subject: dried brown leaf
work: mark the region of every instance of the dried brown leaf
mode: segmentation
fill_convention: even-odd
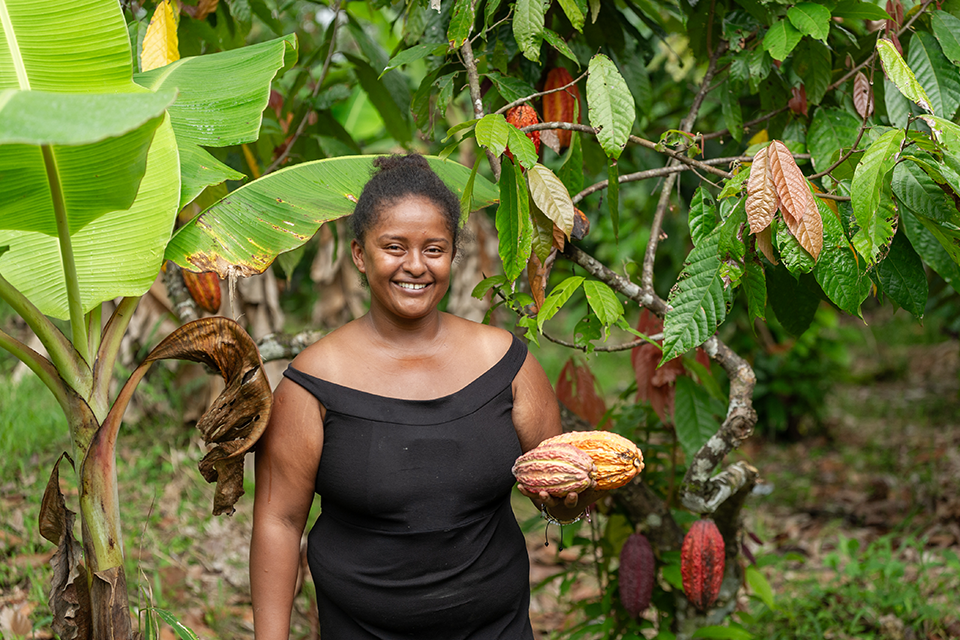
[[[531,295],[534,299],[533,306],[533,312],[538,313],[543,304],[545,299],[545,292],[549,271],[536,255],[536,253],[532,253],[528,262],[527,269],[528,280],[530,287]]]
[[[799,221],[810,208],[815,206],[808,182],[796,163],[789,149],[780,141],[774,140],[768,148],[768,161],[770,166],[772,179],[775,185],[785,219],[792,217],[795,221]]]
[[[800,220],[794,220],[789,217],[785,217],[786,224],[800,244],[816,261],[822,249],[823,237],[822,220],[816,204],[811,194],[810,206]]]
[[[747,183],[747,191],[748,195],[745,205],[747,217],[750,227],[751,233],[757,234],[767,228],[771,222],[779,206],[779,202],[772,176],[768,156],[768,148],[763,148],[755,155],[751,164],[750,173]]]
[[[65,456],[72,466],[73,460],[64,452],[54,465],[43,496],[39,517],[39,526],[41,535],[57,545],[57,550],[50,559],[53,574],[48,602],[53,616],[52,627],[59,637],[65,640],[86,640],[91,637],[91,608],[85,568],[81,563],[82,548],[72,533],[76,514],[66,507],[64,498],[59,486],[59,465]]]
[[[557,398],[571,411],[594,426],[600,426],[600,422],[606,412],[606,405],[601,396],[597,394],[596,380],[586,363],[579,366],[572,357],[566,363],[560,373],[556,387]]]
[[[545,145],[550,148],[559,156],[562,152],[560,140],[556,130],[545,130],[540,132],[540,141]]]
[[[631,360],[638,388],[637,401],[649,401],[656,414],[665,422],[672,419],[675,395],[675,379],[685,372],[680,357],[674,358],[658,368],[662,355],[661,347],[656,344],[645,343],[631,350]],[[637,326],[638,331],[649,336],[662,332],[663,326],[662,319],[645,309],[641,313]]]
[[[772,235],[771,228],[768,227],[756,235],[756,248],[774,265],[778,264],[778,261],[772,245]]]
[[[590,227],[590,222],[586,215],[582,211],[575,207],[573,212],[575,213],[572,233],[571,234],[571,238],[575,240],[582,240],[589,233]]]
[[[872,88],[868,79],[862,72],[857,72],[854,81],[854,87],[853,100],[855,108],[860,117],[864,119],[872,115],[874,108],[874,98]]]

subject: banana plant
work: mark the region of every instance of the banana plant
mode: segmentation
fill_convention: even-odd
[[[223,53],[178,60],[146,73],[135,74],[130,38],[117,0],[0,0],[0,298],[25,320],[47,352],[43,355],[1,330],[0,345],[25,363],[48,386],[67,417],[78,478],[82,546],[72,537],[73,517],[58,489],[59,460],[54,468],[41,511],[41,533],[58,545],[51,597],[55,631],[63,638],[130,638],[132,631],[124,572],[115,449],[123,409],[150,361],[174,356],[216,364],[234,388],[259,369],[259,357],[229,321],[206,319],[168,339],[131,377],[116,399],[108,391],[121,341],[138,301],[154,281],[165,257],[192,271],[217,270],[221,276],[244,276],[264,271],[279,254],[304,244],[324,222],[350,214],[372,168],[372,157],[358,156],[322,160],[288,167],[240,187],[173,234],[177,213],[207,186],[243,176],[203,149],[254,141],[275,75],[296,60],[297,44],[293,36]],[[225,466],[250,447],[269,412],[269,386],[265,398],[244,420],[261,426],[239,430],[235,417],[219,408],[223,421],[205,425],[205,440],[220,443],[220,453],[201,462],[201,473],[219,483],[214,513],[230,512],[240,492],[221,490],[220,482],[237,484],[237,465]],[[464,207],[474,211],[498,200],[497,188],[456,162],[427,158],[440,176],[463,197]],[[226,343],[239,355],[222,363],[216,354]],[[103,318],[104,302],[119,300],[109,318]],[[69,329],[62,332],[54,320],[65,320]]]

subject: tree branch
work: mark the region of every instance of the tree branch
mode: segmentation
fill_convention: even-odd
[[[589,71],[584,71],[580,76],[564,86],[553,89],[532,94],[523,98],[514,101],[498,109],[495,113],[500,114],[506,113],[509,109],[523,104],[529,101],[548,94],[566,90],[570,87],[575,85],[589,74]]]
[[[724,501],[746,483],[756,478],[756,470],[743,463],[736,463],[717,476],[711,477],[715,468],[722,462],[726,455],[751,435],[758,417],[752,406],[752,396],[757,377],[748,363],[719,340],[716,336],[712,336],[703,345],[706,352],[724,368],[730,382],[729,401],[727,415],[721,427],[695,455],[690,462],[681,489],[681,503],[690,510],[699,513],[711,513]]]
[[[587,352],[587,351],[600,352],[618,352],[632,349],[645,344],[663,339],[663,333],[652,335],[645,339],[639,338],[631,342],[613,345],[599,346],[590,347],[566,341],[553,337],[546,333],[541,333],[546,339],[558,345]]]
[[[316,98],[328,73],[336,46],[336,38],[339,25],[339,13],[341,0],[335,0],[333,10],[334,14],[329,47],[320,75],[314,87],[311,98]],[[310,105],[300,122],[292,138],[278,158],[264,171],[262,175],[269,174],[281,166],[288,156],[296,142],[304,131],[312,109],[312,105]],[[308,68],[305,73],[310,73]]]
[[[327,332],[310,330],[296,334],[274,333],[263,337],[257,344],[261,357],[264,362],[283,359],[292,359],[306,348],[324,336]]]
[[[672,189],[677,180],[677,173],[672,173],[665,179],[651,225],[649,238],[644,256],[641,281],[643,288],[649,291],[653,291],[653,267],[663,219],[668,205]],[[716,71],[718,59],[726,49],[725,43],[721,43],[712,54],[703,80],[687,115],[680,123],[679,131],[691,132],[696,119]],[[667,166],[675,165],[679,160],[674,157]],[[703,166],[713,172],[719,171],[705,164]],[[732,177],[728,172],[720,172],[726,177]]]
[[[474,117],[480,119],[485,115],[481,95],[479,76],[470,38],[468,36],[461,47],[461,57],[466,70]],[[490,149],[484,149],[494,177],[494,182],[499,181],[500,173],[500,160]],[[473,7],[477,5],[477,0],[473,0]]]
[[[571,243],[567,242],[562,252],[567,258],[584,269],[591,275],[610,286],[631,300],[661,316],[667,312],[667,304],[651,290],[645,290],[631,281],[627,278],[616,273]]]

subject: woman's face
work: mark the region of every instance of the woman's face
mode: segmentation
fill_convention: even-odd
[[[360,272],[365,274],[371,291],[371,305],[401,319],[419,319],[434,311],[449,287],[451,266],[455,251],[452,235],[444,215],[432,201],[421,197],[409,197],[383,209],[376,224],[366,230],[363,246],[355,239],[351,246],[353,260]]]

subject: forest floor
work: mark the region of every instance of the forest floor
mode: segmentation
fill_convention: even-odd
[[[778,624],[798,629],[811,620],[837,622],[808,637],[919,639],[960,638],[960,441],[960,343],[952,340],[933,344],[880,345],[854,359],[850,376],[829,395],[826,427],[819,433],[796,442],[773,441],[757,435],[733,456],[757,466],[769,492],[751,497],[745,510],[746,527],[761,543],[746,543],[774,590],[778,611],[759,616],[756,628],[775,629]],[[252,501],[250,483],[232,518],[210,516],[213,491],[195,470],[203,448],[194,433],[165,419],[152,419],[146,417],[122,436],[119,466],[129,585],[141,604],[168,610],[202,638],[252,638],[252,617],[248,593],[247,560]],[[46,598],[53,547],[35,532],[39,502],[56,454],[50,449],[0,477],[0,638],[53,638]],[[580,559],[579,548],[544,547],[543,526],[536,526],[528,535],[533,585],[579,565],[578,579],[549,581],[535,591],[531,605],[532,620],[542,639],[572,621],[571,602],[597,597],[599,590],[590,561]],[[312,586],[307,579],[295,606],[293,638],[316,638]],[[61,489],[76,510],[76,486],[62,467]],[[932,603],[949,614],[918,621],[915,612]],[[760,602],[744,590],[739,609],[756,612]],[[165,640],[177,637],[164,625],[159,636]],[[803,637],[772,632],[761,637]]]

